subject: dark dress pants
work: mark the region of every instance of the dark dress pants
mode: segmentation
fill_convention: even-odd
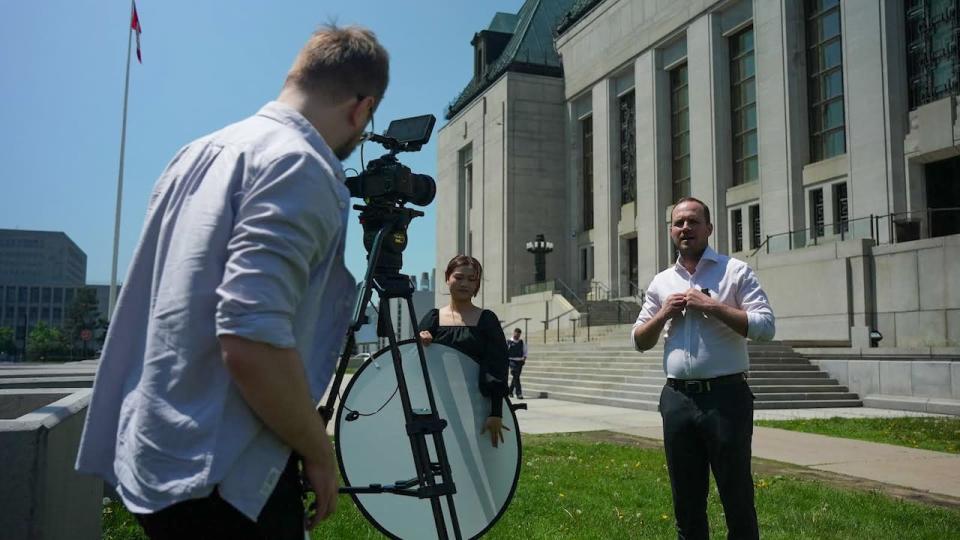
[[[729,539],[759,539],[754,499],[754,489],[751,471],[751,447],[753,427],[753,396],[746,382],[713,385],[710,390],[700,393],[686,393],[668,386],[664,386],[660,399],[660,410],[663,420],[665,454],[671,483],[678,538],[685,540],[699,540],[709,538],[707,515],[707,500],[709,481],[709,470],[713,471],[726,519]]]
[[[180,502],[151,514],[134,514],[146,534],[153,540],[220,539],[254,540],[303,540],[304,530],[304,510],[298,460],[291,458],[255,523],[220,497],[216,490],[207,497]]]
[[[519,361],[510,360],[509,363],[510,366],[511,380],[509,387],[509,391],[510,395],[515,395],[519,397],[523,396],[520,378],[525,361]]]

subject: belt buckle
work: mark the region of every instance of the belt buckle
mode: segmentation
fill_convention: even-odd
[[[704,389],[704,385],[703,381],[697,380],[690,380],[688,381],[684,381],[684,390],[691,393],[703,393]]]

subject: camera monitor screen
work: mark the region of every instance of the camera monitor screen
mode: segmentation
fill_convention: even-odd
[[[478,388],[479,366],[475,360],[447,346],[434,344],[424,350],[439,416],[449,423],[443,431],[443,438],[456,490],[454,503],[463,539],[476,538],[485,532],[503,515],[515,491],[520,471],[521,443],[516,417],[505,397],[503,409],[504,442],[494,449],[489,434],[479,434],[490,411],[490,399],[481,395]],[[376,483],[385,484],[417,477],[407,434],[400,396],[395,395],[397,380],[389,349],[383,349],[363,364],[351,379],[336,418],[336,447],[344,482],[350,486],[364,486]],[[391,538],[437,539],[437,532],[429,500],[386,493],[352,495],[362,513],[381,532]],[[415,343],[408,341],[400,344],[402,364],[414,413],[430,410]],[[455,537],[445,496],[441,501],[449,538]],[[433,442],[428,436],[428,447],[432,459],[438,459]],[[345,408],[359,412],[363,415],[351,421]]]
[[[426,144],[430,139],[435,122],[435,118],[432,114],[413,117],[395,120],[390,123],[384,136],[395,139],[401,143],[408,143],[418,145]]]

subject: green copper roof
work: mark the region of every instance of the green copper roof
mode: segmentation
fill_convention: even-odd
[[[489,30],[505,33],[512,33],[513,36],[498,59],[489,66],[484,75],[473,79],[453,102],[448,107],[446,118],[450,119],[472,101],[506,71],[533,73],[562,77],[562,65],[553,43],[554,30],[559,22],[569,11],[575,0],[527,0],[516,15],[497,13],[490,25]],[[509,29],[511,19],[515,22],[514,27]]]
[[[558,22],[556,29],[557,35],[562,34],[590,12],[596,6],[603,2],[603,0],[575,0],[570,7],[567,13],[564,14]]]
[[[487,29],[488,30],[497,32],[513,34],[515,30],[520,17],[516,14],[498,12],[494,17]]]

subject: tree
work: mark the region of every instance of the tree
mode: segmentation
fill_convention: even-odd
[[[44,360],[51,356],[63,354],[65,349],[63,335],[58,328],[49,326],[45,321],[40,321],[30,330],[27,341],[27,354],[29,359],[34,360]]]
[[[17,346],[15,340],[14,329],[7,327],[0,327],[0,353],[6,353],[12,356],[17,354]]]
[[[83,350],[86,351],[87,344],[81,341],[81,334],[83,330],[94,331],[100,318],[99,305],[95,289],[91,288],[82,288],[77,290],[72,302],[69,306],[64,321],[64,341],[73,349],[80,343]]]

